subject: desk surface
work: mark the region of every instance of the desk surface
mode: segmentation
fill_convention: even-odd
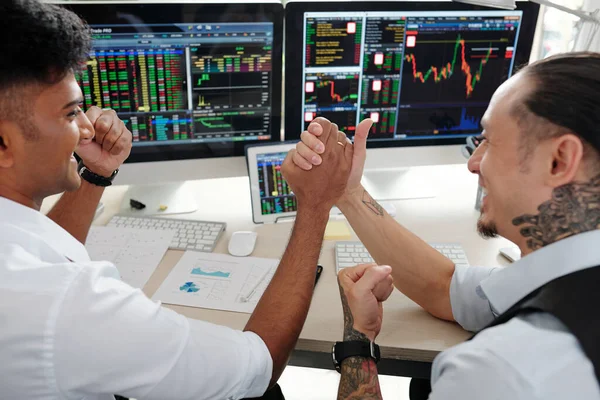
[[[471,265],[507,265],[497,251],[511,243],[503,239],[485,240],[479,237],[475,229],[479,213],[474,209],[475,196],[477,189],[477,178],[469,173],[464,164],[419,168],[425,178],[435,184],[439,191],[436,198],[395,201],[397,212],[396,219],[427,242],[456,242],[462,244]],[[198,197],[199,210],[195,213],[172,216],[176,218],[223,221],[228,223],[224,237],[219,240],[215,252],[227,254],[227,244],[232,232],[240,230],[255,230],[258,234],[257,245],[252,255],[258,257],[281,258],[293,224],[289,222],[267,225],[255,225],[252,220],[248,177],[205,180],[191,182]],[[377,340],[385,358],[413,361],[431,362],[438,353],[468,338],[470,334],[457,325],[434,318],[400,292],[396,290],[384,306],[384,319],[382,331]],[[333,241],[324,241],[320,262],[324,270],[315,291],[310,311],[296,349],[314,352],[330,352],[332,343],[342,338],[343,316],[336,279]],[[250,315],[245,314],[180,306],[165,305],[186,316],[238,329],[243,329]],[[105,225],[112,216],[118,212],[121,202],[126,196],[127,186],[117,186],[107,189],[102,200],[105,206],[105,212],[95,221],[95,225]],[[143,291],[151,297],[184,252],[169,250]],[[58,197],[54,197],[45,202],[42,211],[46,212]]]

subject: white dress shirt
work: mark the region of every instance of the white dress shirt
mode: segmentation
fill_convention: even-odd
[[[84,246],[59,226],[39,212],[0,197],[0,399],[112,399],[115,394],[147,400],[206,399],[235,399],[260,396],[265,392],[272,374],[272,359],[264,342],[253,332],[242,332],[186,318],[149,300],[139,289],[135,289],[120,281],[116,266],[107,262],[91,262]]]
[[[473,339],[440,354],[433,363],[431,400],[446,399],[477,400],[487,399],[528,400],[600,399],[600,390],[591,361],[586,357],[575,336],[555,317],[546,313],[537,313],[516,317],[502,325],[487,329]],[[455,318],[466,330],[475,331],[483,328],[529,293],[557,278],[584,269],[600,265],[600,229],[570,237],[538,250],[505,268],[457,267],[452,280],[450,291],[452,309]]]

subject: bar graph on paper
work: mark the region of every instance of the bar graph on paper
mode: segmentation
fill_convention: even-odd
[[[268,285],[277,267],[279,260],[252,257],[240,258],[227,255],[210,253],[200,253],[187,251],[154,295],[153,300],[160,301],[164,303],[245,313],[251,313]],[[242,301],[242,296],[253,293],[247,301]]]

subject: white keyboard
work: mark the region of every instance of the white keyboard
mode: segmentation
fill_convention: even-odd
[[[338,272],[343,268],[355,266],[361,264],[373,263],[374,261],[363,244],[360,242],[342,241],[344,242],[336,242],[335,252],[336,258],[336,268]],[[463,248],[458,244],[444,243],[438,244],[428,243],[434,248],[451,260],[457,265],[464,265],[468,267],[469,263]]]
[[[156,230],[171,230],[176,232],[173,241],[169,247],[170,249],[183,250],[191,250],[205,252],[213,252],[216,243],[226,228],[226,224],[221,222],[211,222],[191,220],[171,219],[140,216],[128,216],[116,215],[111,219],[107,225],[108,227],[127,228],[149,229]]]

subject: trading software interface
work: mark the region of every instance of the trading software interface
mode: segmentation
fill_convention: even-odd
[[[204,23],[200,25],[193,24],[92,25],[93,47],[87,66],[79,78],[84,95],[84,110],[94,105],[102,108],[109,107],[117,111],[132,133],[135,146],[163,144],[259,140],[269,140],[270,135],[273,23]]]
[[[494,90],[512,74],[523,11],[473,11],[429,12],[349,12],[335,13],[325,12],[305,13],[304,21],[303,114],[302,130],[318,115],[336,122],[349,136],[353,134],[359,121],[369,117],[375,122],[369,140],[398,140],[464,137],[480,131],[480,122]]]
[[[257,159],[258,177],[259,183],[262,215],[277,214],[287,212],[293,212],[297,210],[297,201],[289,186],[282,176],[281,169],[282,164],[288,152],[280,152],[278,153],[258,154]]]

